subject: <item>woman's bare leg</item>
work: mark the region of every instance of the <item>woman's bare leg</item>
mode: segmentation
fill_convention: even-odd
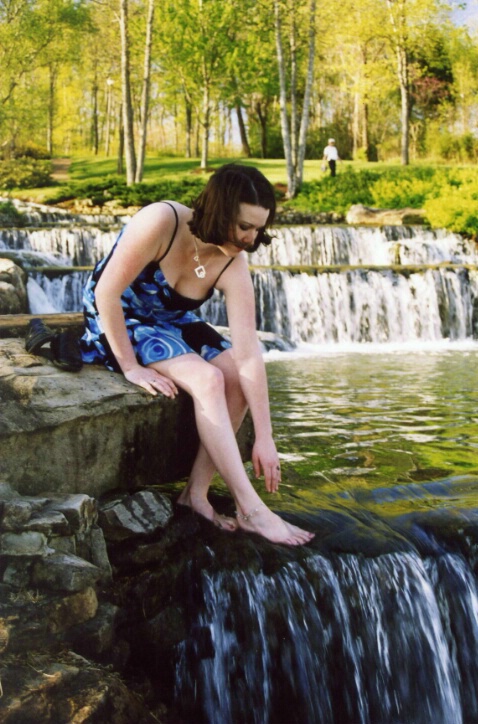
[[[188,482],[178,499],[177,503],[188,506],[220,527],[226,530],[235,531],[238,526],[236,519],[217,514],[207,497],[212,478],[216,470],[216,466],[201,441],[191,471]],[[220,369],[224,375],[226,399],[229,415],[234,432],[236,434],[242,423],[247,410],[247,404],[240,385],[235,364],[229,351],[225,351],[209,363]]]
[[[200,439],[211,460],[226,483],[234,499],[239,512],[238,523],[241,528],[259,534],[272,541],[292,545],[299,545],[310,541],[312,535],[294,526],[290,526],[263,504],[247,476],[242,462],[226,400],[226,386],[224,374],[218,367],[206,362],[196,355],[188,354],[182,356],[150,365],[160,373],[169,377],[180,387],[188,392],[193,398],[197,426]]]

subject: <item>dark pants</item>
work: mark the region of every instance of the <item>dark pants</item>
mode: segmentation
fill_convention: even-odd
[[[333,177],[337,176],[336,175],[336,161],[334,160],[329,160],[328,163],[330,170],[330,175]]]

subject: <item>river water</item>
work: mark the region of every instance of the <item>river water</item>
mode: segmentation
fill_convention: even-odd
[[[289,468],[295,479],[304,482],[289,494],[286,481],[284,497],[291,506],[303,498],[304,505],[316,505],[315,498],[325,492],[336,495],[352,488],[369,492],[391,486],[415,484],[443,478],[452,479],[465,475],[478,475],[478,345],[462,349],[447,348],[397,349],[393,352],[379,351],[334,352],[303,356],[284,355],[267,365],[271,394],[273,421],[286,478]]]
[[[388,349],[375,347],[328,351],[307,348],[289,354],[273,352],[266,355],[274,429],[284,472],[280,494],[270,497],[262,491],[261,481],[254,481],[267,503],[282,515],[316,532],[316,540],[303,551],[278,551],[276,547],[221,535],[204,543],[183,584],[194,604],[189,603],[190,630],[178,652],[176,671],[176,702],[184,722],[278,724],[461,724],[478,722],[478,346],[470,343]],[[226,500],[224,485],[217,480],[217,501]]]

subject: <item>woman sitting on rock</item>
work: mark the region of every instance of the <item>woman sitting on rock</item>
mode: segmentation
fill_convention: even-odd
[[[86,331],[81,341],[83,362],[102,363],[109,369],[122,372],[126,379],[155,396],[158,392],[173,399],[181,387],[193,397],[200,446],[188,482],[178,501],[226,530],[242,529],[259,534],[273,542],[294,545],[306,544],[314,535],[282,520],[263,503],[246,475],[235,435],[249,407],[256,433],[252,457],[255,475],[264,474],[266,491],[277,492],[280,481],[280,463],[272,435],[265,367],[255,328],[255,300],[246,251],[253,252],[261,243],[270,244],[271,240],[265,229],[273,223],[275,211],[274,191],[267,179],[255,168],[230,163],[214,173],[192,209],[172,201],[160,201],[141,209],[124,228],[108,257],[99,262],[86,286],[84,296]],[[232,345],[193,312],[213,294],[214,287],[225,294]],[[235,501],[237,520],[217,514],[208,500],[207,493],[216,468],[224,479]]]

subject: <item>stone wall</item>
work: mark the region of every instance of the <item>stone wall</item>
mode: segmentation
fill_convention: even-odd
[[[160,721],[148,706],[130,690],[122,677],[129,658],[129,645],[118,633],[122,609],[110,601],[115,584],[107,546],[119,541],[138,539],[143,543],[159,535],[172,516],[171,501],[156,490],[121,495],[109,501],[103,511],[95,499],[83,494],[56,496],[22,496],[6,484],[0,484],[0,720],[5,724],[22,721],[62,723],[73,722],[115,722],[119,724]],[[151,706],[158,712],[158,701]]]

